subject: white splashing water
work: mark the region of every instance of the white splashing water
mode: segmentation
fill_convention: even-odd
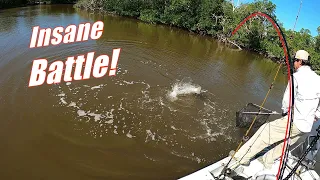
[[[78,110],[77,112],[78,116],[85,116],[86,114],[87,113],[83,110]]]
[[[175,83],[173,87],[172,88],[171,92],[168,93],[168,96],[171,101],[173,101],[177,100],[179,95],[196,94],[200,94],[201,92],[201,87],[199,85],[195,85],[189,82],[186,83],[182,82],[178,82],[180,83]]]
[[[198,163],[206,161],[201,156],[201,154],[197,155],[194,152],[186,151],[185,143],[180,141],[176,140],[178,136],[182,136],[193,142],[203,140],[209,143],[216,141],[219,136],[224,135],[223,131],[216,132],[213,128],[216,120],[214,114],[217,111],[215,103],[209,100],[204,101],[204,107],[198,109],[200,110],[196,117],[195,122],[201,124],[195,124],[199,130],[194,133],[189,133],[187,129],[179,122],[172,121],[164,122],[166,131],[162,131],[161,126],[157,129],[148,129],[150,125],[154,121],[140,121],[134,122],[141,119],[139,118],[144,115],[137,112],[133,113],[129,96],[131,91],[126,92],[122,98],[113,106],[101,105],[97,105],[89,108],[87,104],[90,100],[88,94],[93,94],[93,98],[100,98],[99,93],[107,84],[103,84],[92,86],[87,85],[77,86],[69,86],[72,84],[66,82],[67,88],[59,88],[58,92],[55,96],[60,100],[59,105],[71,108],[75,115],[77,120],[82,121],[83,119],[87,122],[95,122],[92,127],[89,133],[94,137],[101,137],[109,134],[113,134],[125,137],[131,139],[138,137],[143,138],[141,134],[136,132],[145,132],[145,143],[156,143],[160,142],[167,145],[169,148],[174,147],[172,154],[181,157],[187,158],[198,162]],[[157,105],[160,105],[158,113],[148,117],[154,120],[162,120],[162,112],[168,108],[171,114],[178,116],[180,112],[171,104],[176,105],[186,101],[172,103],[168,103],[167,99],[172,102],[178,100],[187,100],[195,94],[200,94],[206,91],[200,86],[194,83],[189,79],[184,79],[178,82],[175,82],[171,88],[166,88],[168,94],[161,94],[164,92],[159,90],[161,95],[153,92],[159,88],[152,88],[147,82],[141,81],[127,81],[123,80],[114,82],[116,86],[124,85],[130,87],[140,87],[141,94],[137,99],[138,105],[142,104],[141,108],[147,112],[157,110]],[[117,100],[116,94],[107,94],[102,98]],[[122,114],[130,114],[129,118],[122,117]],[[176,150],[180,146],[182,150]],[[186,99],[180,96],[188,97]],[[98,109],[92,109],[93,107]],[[79,94],[79,89],[81,90]],[[201,101],[196,101],[200,103]]]

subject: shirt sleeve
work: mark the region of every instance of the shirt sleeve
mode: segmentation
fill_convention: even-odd
[[[320,118],[320,101],[319,103],[315,114],[317,120],[318,119]]]
[[[315,118],[318,119],[320,118],[320,77],[318,74],[317,79],[318,77],[317,82],[319,82],[315,84],[319,86],[316,86],[317,90],[318,88],[317,94],[318,100],[319,100],[317,109],[316,110],[315,114]]]
[[[318,106],[315,113],[315,118],[318,119],[320,118],[320,76],[318,76],[318,81],[317,85],[319,85],[315,88],[318,88],[317,96],[319,101],[318,104]]]
[[[282,104],[282,108],[281,108],[283,113],[287,113],[289,108],[289,104],[290,90],[290,83],[288,82],[286,89],[283,96]],[[293,75],[294,83],[294,95],[296,95],[297,87],[297,83],[295,78],[294,77]]]

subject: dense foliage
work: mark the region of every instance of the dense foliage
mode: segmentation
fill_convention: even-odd
[[[0,0],[0,9],[5,8],[20,6],[26,5],[27,4],[29,0]]]
[[[267,0],[256,1],[252,3],[242,4],[236,7],[231,1],[223,0],[79,0],[75,7],[90,10],[97,10],[120,15],[134,17],[146,22],[166,24],[183,28],[196,33],[213,36],[223,41],[234,42],[244,48],[253,50],[263,54],[275,60],[279,60],[283,58],[283,53],[279,39],[276,32],[265,18],[257,17],[247,22],[233,38],[227,38],[230,33],[237,25],[244,18],[253,12],[257,11],[264,12],[276,19],[275,12],[276,5]],[[319,34],[315,37],[311,36],[310,30],[306,29],[302,29],[298,32],[284,29],[280,23],[286,37],[291,55],[298,49],[306,49],[311,55],[314,69],[320,70],[320,26],[318,29]]]
[[[247,22],[238,32],[234,37],[229,38],[230,33],[238,24],[243,18],[256,11],[264,12],[276,19],[275,12],[276,5],[268,0],[258,0],[252,3],[242,4],[236,7],[231,1],[225,0],[79,0],[76,7],[88,10],[97,10],[120,15],[134,17],[146,22],[153,23],[160,23],[175,26],[186,29],[190,31],[204,35],[210,35],[222,41],[235,44],[247,49],[253,50],[265,55],[274,60],[280,60],[284,58],[279,39],[271,24],[264,17],[257,17]],[[311,54],[312,60],[313,68],[320,71],[320,25],[317,36],[313,37],[308,29],[302,29],[298,31],[286,30],[282,27],[290,49],[292,55],[297,49],[305,49]],[[0,9],[5,8],[19,6],[29,4],[34,4],[37,0],[0,0]],[[51,3],[70,3],[75,2],[75,0],[51,0]]]
[[[39,4],[39,2],[44,2],[48,3],[48,2],[52,4],[61,4],[74,3],[78,0],[0,0],[0,9],[15,7],[29,5]]]
[[[51,2],[51,4],[67,4],[77,2],[74,0],[50,0]]]

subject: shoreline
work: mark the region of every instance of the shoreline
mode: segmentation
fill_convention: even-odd
[[[0,5],[0,10],[10,9],[13,8],[26,7],[31,6],[46,5],[60,5],[58,4],[63,5],[75,5],[76,3],[77,2],[63,3],[53,3],[49,0],[48,1],[44,1],[40,2],[39,1],[34,3],[30,3],[18,5],[16,5],[5,7],[1,7]]]
[[[267,52],[264,52],[250,48],[237,44],[237,42],[229,40],[228,38],[224,37],[220,38],[219,35],[211,35],[207,33],[204,31],[193,31],[186,28],[180,27],[176,25],[169,24],[158,22],[149,22],[141,19],[137,17],[126,15],[120,15],[114,12],[110,12],[102,9],[102,7],[98,8],[93,8],[87,9],[80,5],[80,6],[75,2],[71,2],[73,3],[59,3],[57,4],[65,5],[69,5],[73,4],[73,7],[76,9],[87,11],[87,12],[100,13],[113,16],[124,17],[141,21],[142,22],[149,24],[159,25],[163,25],[168,27],[172,27],[183,30],[196,35],[205,36],[213,39],[219,41],[217,42],[223,43],[227,46],[232,47],[234,47],[240,50],[246,50],[250,52],[258,54],[278,64],[281,63],[286,65],[284,57],[283,59],[279,58],[270,56]],[[0,10],[9,9],[14,8],[31,6],[44,5],[54,5],[49,1],[46,1],[38,3],[37,2],[33,4],[28,4],[17,6],[8,7],[4,8],[0,8]]]
[[[74,4],[74,8],[79,10],[83,10],[88,12],[92,12],[96,14],[103,14],[112,16],[123,17],[132,19],[149,24],[157,25],[161,25],[169,27],[173,27],[187,32],[192,34],[211,38],[215,40],[220,43],[224,43],[226,47],[227,46],[230,47],[234,47],[240,50],[246,50],[246,51],[260,55],[269,60],[275,63],[280,64],[286,65],[285,58],[279,58],[272,56],[271,56],[266,52],[259,51],[254,49],[245,47],[234,42],[226,38],[224,38],[228,40],[224,40],[220,38],[213,35],[208,34],[202,31],[193,31],[186,28],[185,28],[170,24],[150,22],[144,21],[137,17],[125,15],[120,15],[116,13],[107,11],[102,9],[91,9],[89,10],[82,7],[77,7],[77,4]],[[320,70],[319,73],[320,75]]]
[[[70,2],[72,3],[59,3],[57,4],[66,5],[70,5],[72,4],[74,9],[83,10],[88,12],[92,12],[96,14],[102,14],[120,17],[123,17],[133,19],[148,24],[159,25],[163,25],[169,27],[173,27],[177,29],[183,30],[189,33],[200,36],[205,36],[223,44],[228,47],[234,48],[238,50],[246,50],[246,51],[260,55],[265,58],[277,64],[287,65],[286,64],[285,57],[281,58],[279,58],[275,56],[270,55],[268,52],[262,51],[257,50],[252,48],[249,48],[229,39],[222,34],[217,34],[213,35],[208,33],[204,30],[191,30],[187,28],[176,25],[166,23],[158,22],[149,22],[138,17],[127,15],[122,15],[115,13],[117,12],[112,12],[104,10],[103,7],[95,8],[97,7],[88,7],[86,8],[80,4],[80,5],[75,2]],[[44,2],[36,3],[4,8],[0,9],[0,11],[6,9],[16,8],[23,7],[41,5],[53,5],[50,1],[46,1]],[[316,66],[311,66],[314,71],[318,74],[320,75],[320,70],[316,68],[314,67]],[[290,56],[292,59],[291,55]]]

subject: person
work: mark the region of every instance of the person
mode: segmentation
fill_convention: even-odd
[[[320,98],[320,77],[315,72],[311,70],[310,63],[310,56],[308,52],[304,50],[298,50],[295,55],[294,64],[295,71],[293,75],[294,91],[294,97],[293,120],[290,140],[290,144],[294,144],[298,139],[306,133],[310,133],[314,120],[320,118],[319,96]],[[290,85],[288,82],[282,101],[282,117],[273,121],[266,123],[260,127],[257,131],[239,150],[234,156],[234,157],[238,164],[247,165],[250,163],[250,159],[254,157],[258,153],[265,148],[276,142],[282,141],[284,139],[285,135],[288,117],[287,113],[288,113],[290,94]],[[271,169],[274,162],[281,155],[283,144],[282,142],[270,150],[262,156],[263,163],[266,169]]]

